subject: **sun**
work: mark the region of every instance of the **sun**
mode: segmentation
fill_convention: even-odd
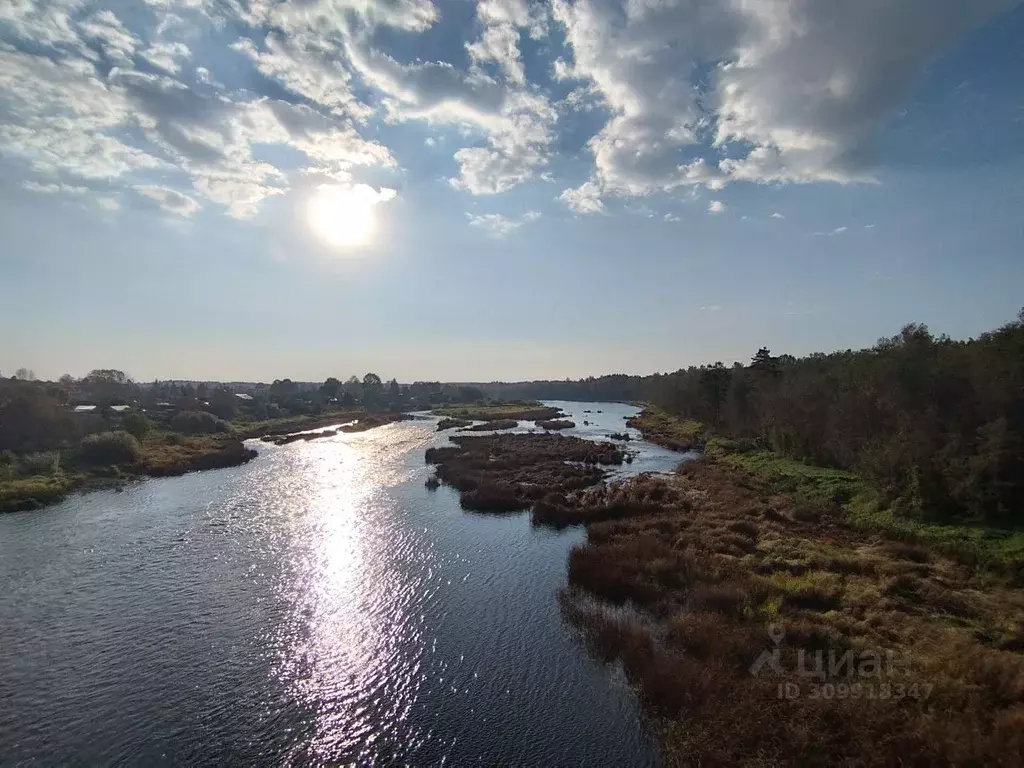
[[[318,186],[308,203],[307,220],[314,234],[333,248],[354,248],[367,245],[372,241],[376,230],[376,220],[375,207],[380,203],[392,199],[396,190],[384,188],[377,190],[365,184],[341,185],[326,184]]]

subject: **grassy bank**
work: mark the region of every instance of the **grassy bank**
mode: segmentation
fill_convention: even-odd
[[[660,731],[666,765],[785,764],[916,765],[1020,765],[1024,751],[1024,596],[1019,588],[1024,560],[1019,532],[921,524],[884,510],[874,489],[853,473],[807,466],[744,443],[710,439],[706,460],[688,463],[672,476],[650,476],[563,496],[553,511],[563,522],[587,524],[587,541],[571,552],[564,612],[582,629],[596,655],[621,663]],[[680,434],[660,416],[664,435]],[[751,671],[764,652],[772,662]]]
[[[268,436],[277,436],[339,424],[362,418],[368,414],[362,409],[346,409],[342,410],[329,411],[314,415],[266,420],[257,422],[234,422],[233,425],[238,436],[244,439],[261,438]]]
[[[432,411],[432,415],[454,418],[485,421],[508,419],[534,421],[540,419],[551,419],[563,414],[558,408],[543,406],[540,402],[526,402],[493,404],[457,405],[448,405],[437,408]]]
[[[240,439],[228,434],[187,436],[169,432],[153,432],[138,442],[138,453],[125,460],[96,464],[85,459],[78,450],[48,453],[48,466],[31,466],[35,457],[20,457],[5,465],[0,476],[0,512],[36,509],[60,502],[73,492],[94,489],[118,487],[133,479],[180,475],[189,472],[233,466],[245,463],[256,456],[256,452],[246,448]]]
[[[703,447],[705,435],[702,425],[695,421],[680,420],[653,406],[647,406],[640,413],[626,420],[628,426],[638,429],[647,441],[674,450],[683,452]]]

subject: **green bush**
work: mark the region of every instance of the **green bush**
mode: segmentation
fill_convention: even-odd
[[[24,476],[52,474],[58,471],[60,455],[59,452],[54,451],[52,452],[43,452],[28,454],[21,457],[18,463],[19,474]]]
[[[185,411],[177,414],[170,420],[170,427],[173,431],[191,435],[200,434],[206,434],[223,433],[231,431],[231,425],[212,414],[202,411]]]
[[[136,438],[141,440],[149,431],[151,427],[151,423],[145,415],[138,413],[130,413],[123,418],[122,423],[122,429]]]
[[[80,442],[80,456],[83,461],[90,464],[103,465],[131,464],[139,461],[141,457],[141,450],[138,440],[126,432],[116,432],[100,433],[87,436]]]

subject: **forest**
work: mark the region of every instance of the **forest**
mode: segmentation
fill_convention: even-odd
[[[572,381],[539,381],[515,384],[493,383],[480,386],[488,396],[545,399],[642,401],[704,425],[709,432],[725,437],[749,439],[755,445],[815,464],[855,471],[874,483],[897,511],[932,520],[974,520],[1001,524],[1016,523],[1024,510],[1024,309],[1013,322],[965,341],[933,335],[925,325],[911,324],[868,349],[818,353],[799,358],[760,348],[747,365],[714,363],[646,377],[615,375]]]

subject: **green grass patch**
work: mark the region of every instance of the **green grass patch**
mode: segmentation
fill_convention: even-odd
[[[797,503],[840,506],[845,520],[854,528],[864,533],[881,535],[887,538],[925,545],[968,565],[993,569],[1024,582],[1024,530],[965,523],[937,524],[897,514],[893,509],[882,504],[880,492],[861,476],[846,470],[814,466],[767,450],[736,450],[736,441],[712,437],[706,444],[706,456],[717,464],[750,473],[764,483],[764,490],[773,494],[790,494]]]
[[[13,478],[0,481],[0,512],[6,512],[33,509],[63,500],[75,488],[74,477],[61,472],[47,475],[39,475],[23,478]]]
[[[639,430],[646,440],[671,450],[686,451],[701,447],[705,437],[705,428],[700,422],[681,419],[653,406],[645,406],[641,412],[627,420],[627,425]]]

